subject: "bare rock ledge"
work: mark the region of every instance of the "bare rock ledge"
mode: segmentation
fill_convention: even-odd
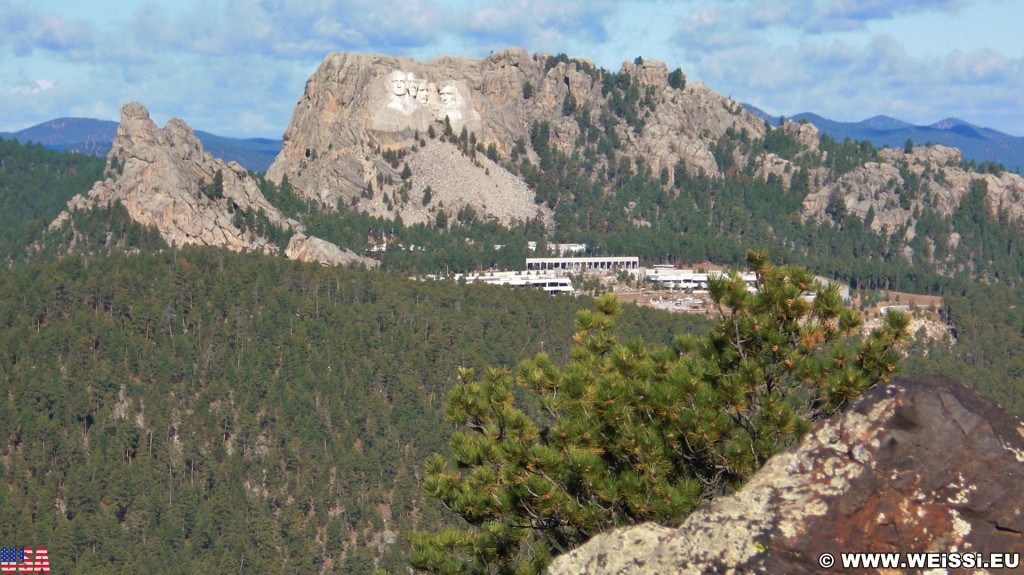
[[[1024,551],[1024,423],[993,402],[946,378],[902,379],[870,391],[858,404],[837,418],[817,423],[800,445],[771,459],[739,492],[719,498],[692,513],[678,529],[648,524],[611,531],[554,560],[548,575],[649,574],[785,574],[824,573],[817,560],[824,553],[834,554],[838,563],[827,573],[868,573],[867,569],[844,570],[838,560],[840,552],[934,552],[1007,553]],[[982,569],[932,569],[926,573],[990,573]],[[1024,573],[1022,567],[991,573]]]

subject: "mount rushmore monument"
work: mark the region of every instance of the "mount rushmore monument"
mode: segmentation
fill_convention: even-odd
[[[480,114],[468,104],[458,81],[446,80],[435,82],[419,77],[413,72],[395,69],[387,77],[387,88],[389,95],[386,102],[374,115],[370,125],[374,130],[395,132],[410,129],[416,132],[427,132],[433,122],[448,123],[454,131],[458,132],[465,128],[475,131],[479,129]],[[379,91],[380,77],[373,84],[371,90]]]
[[[530,142],[531,127],[543,121],[550,124],[551,145],[570,154],[582,133],[574,116],[564,114],[565,107],[588,110],[594,119],[600,117],[610,97],[602,89],[603,73],[586,61],[551,57],[514,48],[494,52],[486,58],[441,57],[426,61],[377,54],[331,53],[307,82],[284,135],[282,151],[266,174],[269,180],[280,184],[285,177],[299,195],[327,207],[346,206],[389,218],[400,216],[405,224],[431,220],[430,208],[455,213],[467,204],[483,217],[493,217],[505,223],[532,219],[551,220],[551,210],[535,202],[536,195],[518,178],[481,154],[466,159],[452,144],[427,138],[428,130],[440,134],[449,126],[457,137],[465,130],[478,149],[493,147],[499,159],[508,159],[513,149]],[[670,86],[666,64],[647,59],[641,63],[624,62],[622,70],[652,102],[644,130],[637,132],[624,125],[616,126],[623,156],[646,158],[655,174],[684,160],[690,171],[714,174],[719,171],[710,148],[726,129],[747,130],[753,139],[764,132],[763,122],[744,112],[741,106],[695,82],[681,88]],[[406,162],[413,172],[412,183],[404,182],[411,202],[384,202],[402,186],[386,183],[396,181]],[[435,199],[427,209],[418,201],[420,190],[431,187]],[[406,154],[397,169],[381,156],[392,151]],[[536,165],[538,158],[528,149],[525,156]]]

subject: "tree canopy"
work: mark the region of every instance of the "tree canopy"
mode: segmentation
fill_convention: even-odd
[[[442,427],[444,398],[454,379],[453,366],[513,365],[542,348],[561,362],[569,357],[572,316],[589,298],[553,297],[537,290],[448,282],[421,282],[373,270],[350,270],[204,247],[152,247],[125,227],[125,241],[115,241],[120,224],[130,220],[123,205],[74,213],[74,229],[54,230],[52,234],[75,234],[75,250],[15,263],[0,272],[0,540],[48,548],[54,572],[81,575],[120,573],[284,573],[301,574],[403,572],[411,552],[407,534],[442,524],[443,509],[422,492],[420,466],[431,453],[447,450],[447,430]],[[620,329],[667,343],[678,330],[705,331],[704,319],[644,308],[628,314]]]
[[[836,413],[869,388],[892,377],[910,318],[893,312],[883,327],[862,338],[855,337],[861,322],[859,314],[844,305],[836,287],[824,287],[801,268],[772,266],[763,254],[751,252],[747,261],[757,274],[756,291],[750,291],[738,273],[712,281],[711,294],[721,314],[713,329],[704,336],[678,336],[672,346],[652,347],[638,338],[620,342],[613,331],[622,307],[612,295],[598,299],[595,310],[578,311],[569,362],[560,368],[543,352],[512,370],[488,367],[479,378],[470,368],[459,371],[459,384],[450,391],[445,417],[459,427],[450,440],[452,461],[436,453],[426,463],[424,490],[465,521],[440,531],[414,535],[413,566],[437,573],[538,573],[557,554],[578,546],[603,529],[646,521],[677,524],[700,502],[737,488],[770,457],[800,439],[814,420]]]

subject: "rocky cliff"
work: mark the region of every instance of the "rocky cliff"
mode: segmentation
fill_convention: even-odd
[[[863,573],[867,571],[842,569],[840,552],[903,552],[1018,553],[1024,550],[1024,422],[968,388],[945,379],[927,379],[901,380],[873,390],[843,416],[817,424],[799,446],[770,460],[738,493],[722,497],[692,513],[678,529],[648,524],[601,534],[580,548],[558,558],[549,568],[550,575],[679,573],[792,574],[824,572],[819,565],[821,554],[832,553],[837,562],[828,573]],[[936,569],[927,573],[990,573],[986,569]]]
[[[530,129],[542,122],[550,126],[548,145],[571,156],[595,141],[594,129],[610,136],[615,148],[597,153],[591,162],[592,178],[617,158],[639,159],[670,190],[680,165],[691,175],[730,177],[749,168],[756,178],[778,177],[788,189],[798,173],[806,180],[802,216],[810,221],[834,220],[837,209],[865,220],[872,230],[887,235],[899,233],[903,242],[913,240],[921,212],[933,209],[941,218],[956,211],[965,195],[983,181],[989,210],[1015,220],[1024,217],[1024,178],[1005,171],[982,173],[963,165],[959,151],[941,146],[917,146],[911,150],[883,149],[869,161],[848,170],[836,170],[828,153],[819,147],[819,131],[809,123],[786,122],[779,130],[799,146],[799,151],[784,155],[751,145],[764,139],[770,128],[736,102],[713,92],[699,82],[687,83],[681,71],[670,72],[663,62],[639,59],[624,63],[617,73],[599,69],[584,59],[534,54],[513,47],[480,59],[444,57],[425,62],[399,57],[349,53],[330,53],[309,79],[285,133],[282,151],[267,173],[270,180],[280,183],[286,178],[300,195],[328,207],[352,205],[371,214],[415,223],[432,221],[441,210],[451,216],[466,206],[506,224],[536,218],[551,226],[553,214],[513,172],[518,156],[538,164]],[[440,141],[445,131],[466,139],[457,147]],[[956,234],[945,240],[955,249]]]
[[[867,221],[874,232],[891,233],[903,230],[906,240],[914,239],[917,215],[927,209],[935,210],[941,217],[949,216],[959,207],[965,195],[973,189],[984,190],[986,204],[993,217],[1002,212],[1009,220],[1020,221],[1024,216],[1024,178],[1017,174],[1000,170],[984,174],[964,167],[960,150],[937,145],[913,147],[909,150],[884,148],[878,152],[880,161],[866,163],[834,180],[830,179],[827,172],[819,170],[816,174],[819,185],[804,199],[804,213],[813,219],[826,221],[830,203],[838,202],[846,212]]]
[[[570,154],[586,136],[577,117],[583,109],[595,120],[602,117],[603,129],[615,132],[622,156],[643,157],[655,174],[666,168],[670,173],[681,159],[692,173],[719,174],[719,167],[710,148],[728,128],[757,139],[764,131],[764,124],[733,101],[713,93],[700,83],[686,85],[680,71],[673,79],[664,63],[653,61],[625,63],[617,74],[609,74],[582,60],[528,54],[520,49],[507,49],[481,59],[443,57],[427,62],[395,57],[346,53],[330,54],[308,81],[284,136],[283,150],[266,175],[275,183],[287,179],[300,194],[329,206],[357,203],[361,209],[380,215],[400,214],[405,222],[427,219],[413,203],[386,207],[379,194],[367,199],[367,187],[393,195],[399,184],[399,169],[382,158],[384,152],[401,151],[412,172],[411,196],[420,197],[428,182],[442,182],[452,174],[478,192],[476,198],[451,188],[459,183],[442,184],[440,191],[454,192],[442,209],[452,213],[466,205],[503,223],[538,218],[549,223],[551,212],[534,204],[533,193],[500,165],[431,149],[436,145],[427,133],[442,134],[448,125],[455,136],[466,130],[472,147],[507,160],[518,142],[528,142],[535,122],[549,122],[551,145]],[[608,108],[629,104],[629,122],[616,121]],[[615,82],[628,102],[618,100],[609,83]]]
[[[357,264],[376,265],[374,261],[337,248],[326,249],[322,240],[309,245],[311,239],[300,233],[305,231],[300,223],[286,217],[264,197],[254,179],[236,162],[227,163],[206,153],[190,127],[178,119],[171,119],[163,129],[158,129],[141,103],[128,103],[122,109],[117,134],[107,160],[107,179],[96,183],[88,194],[76,196],[69,201],[68,208],[50,226],[58,226],[70,218],[74,211],[119,201],[125,206],[130,216],[139,223],[156,228],[170,245],[190,244],[219,246],[238,251],[249,250],[276,254],[284,247],[291,257],[330,264]],[[287,235],[294,233],[290,241],[301,245],[276,246],[272,241],[249,228],[240,229],[237,214],[258,214]]]

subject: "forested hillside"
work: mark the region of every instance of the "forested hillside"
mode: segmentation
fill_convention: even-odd
[[[420,283],[377,272],[349,271],[207,248],[134,255],[78,256],[9,268],[0,278],[0,376],[5,392],[0,408],[0,538],[28,546],[48,546],[55,573],[368,572],[377,566],[403,572],[409,530],[440,524],[440,509],[421,494],[419,473],[426,455],[447,449],[442,411],[447,391],[459,366],[510,365],[543,349],[556,358],[565,358],[574,312],[588,300],[556,298],[536,292],[446,283]],[[623,332],[667,343],[672,334],[704,327],[700,320],[631,308],[623,319]]]
[[[947,295],[944,299],[949,314],[949,322],[955,329],[957,337],[956,342],[919,340],[910,350],[910,354],[903,364],[904,372],[910,374],[944,374],[956,379],[999,401],[1003,406],[1019,415],[1024,416],[1024,288],[1004,285],[977,284],[968,287],[962,292]]]
[[[66,202],[74,195],[87,191],[102,175],[104,165],[103,160],[89,155],[61,153],[49,150],[40,145],[22,145],[16,141],[0,139],[0,259],[11,261],[23,259],[27,253],[26,247],[65,207]]]

